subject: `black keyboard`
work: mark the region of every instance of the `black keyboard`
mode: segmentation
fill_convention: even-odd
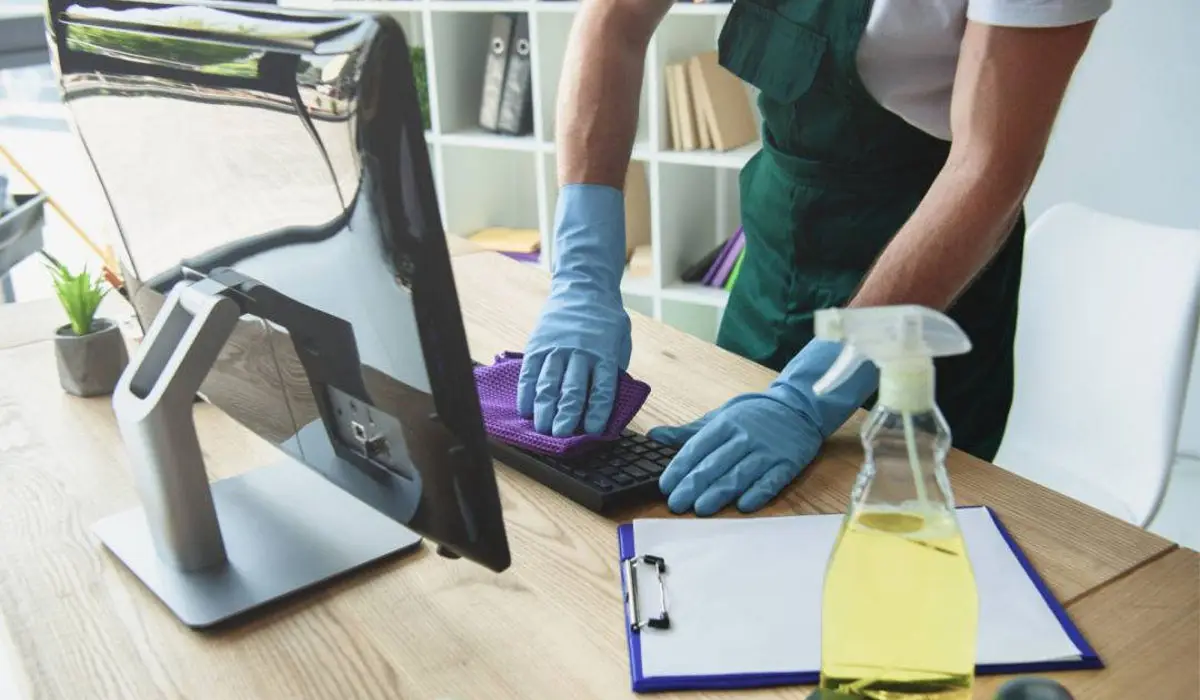
[[[550,456],[515,447],[491,438],[489,442],[493,456],[500,461],[588,508],[599,513],[661,501],[663,497],[658,486],[658,479],[676,452],[675,448],[658,443],[641,434],[626,429],[617,441],[593,447],[587,451],[570,457]]]

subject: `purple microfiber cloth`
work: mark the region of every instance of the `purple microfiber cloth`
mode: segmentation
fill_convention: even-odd
[[[565,437],[545,435],[536,431],[532,420],[520,416],[517,403],[517,390],[523,357],[523,353],[505,352],[497,356],[493,364],[476,366],[474,373],[486,430],[491,436],[513,446],[549,455],[570,455],[601,443],[617,440],[644,403],[650,392],[649,385],[633,378],[623,371],[619,377],[617,394],[608,425],[601,434],[586,434],[580,429],[576,434]]]

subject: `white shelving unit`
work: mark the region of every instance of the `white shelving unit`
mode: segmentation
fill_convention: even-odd
[[[445,225],[449,234],[466,236],[487,225],[538,228],[542,236],[542,265],[547,266],[552,258],[552,227],[556,201],[555,108],[567,38],[580,3],[555,0],[280,0],[285,7],[354,12],[379,12],[394,15],[404,28],[411,44],[425,47],[428,74],[431,127],[427,135]],[[680,273],[735,231],[739,217],[738,175],[741,168],[758,149],[758,143],[727,151],[670,151],[663,66],[713,48],[731,4],[679,2],[672,8],[650,44],[640,105],[640,116],[633,158],[645,164],[650,191],[653,274],[648,277],[625,277],[623,291],[628,307],[710,341],[714,340],[727,297],[724,291],[681,282]],[[485,57],[493,12],[528,13],[533,55],[533,134],[521,138],[489,133],[477,127]]]

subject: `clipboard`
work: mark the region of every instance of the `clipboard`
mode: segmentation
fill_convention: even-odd
[[[819,682],[820,582],[843,515],[818,515],[699,519],[667,518],[637,520],[617,527],[620,576],[632,691],[642,693],[676,690],[738,689],[815,684]],[[980,637],[977,675],[1042,673],[1052,671],[1103,668],[1103,663],[992,509],[985,507],[959,507],[957,511],[980,590]],[[795,557],[765,556],[780,549],[772,541],[783,542]],[[756,576],[739,575],[739,560],[756,566]]]

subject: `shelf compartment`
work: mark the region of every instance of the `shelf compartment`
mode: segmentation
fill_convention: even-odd
[[[738,148],[725,151],[717,151],[712,149],[687,151],[661,150],[654,154],[654,158],[660,162],[684,165],[690,165],[739,170],[761,149],[761,143],[755,142]]]
[[[539,225],[536,162],[537,155],[520,151],[483,149],[441,143],[439,165],[445,190],[444,199],[447,203],[445,229],[452,235],[468,236],[483,228],[496,226],[538,229]]]
[[[523,12],[533,12],[535,3],[527,0],[426,0],[426,4],[432,12],[496,13]]]
[[[693,16],[698,15],[723,17],[727,14],[732,2],[706,2],[696,3],[681,0],[675,3],[671,8],[668,15]],[[535,0],[536,11],[540,13],[574,13],[580,8],[580,3],[576,0]]]
[[[621,283],[621,290],[623,294],[628,295],[651,298],[655,296],[656,291],[654,281],[652,276],[631,276],[626,273],[623,277]]]
[[[661,302],[662,312],[661,321],[682,331],[697,337],[706,342],[711,343],[715,342],[720,325],[723,312],[722,308],[693,304],[665,298]]]
[[[656,200],[656,242],[659,246],[659,279],[670,282],[680,280],[684,272],[721,243],[734,235],[740,222],[740,201],[736,170],[659,162],[655,164],[657,171],[657,190],[651,194]],[[696,295],[696,299],[705,300],[708,296]]]
[[[436,104],[437,130],[441,135],[467,134],[478,135],[485,133],[480,127],[480,110],[483,98],[484,77],[488,58],[494,14],[523,14],[517,10],[523,3],[499,3],[505,7],[491,11],[433,12],[428,16],[432,40],[434,77],[432,101]],[[496,137],[520,139],[525,137],[495,133]],[[464,1],[450,4],[475,7],[475,3]]]
[[[728,300],[728,291],[722,288],[709,287],[696,283],[675,282],[664,287],[661,293],[662,299],[717,308],[723,308]]]
[[[422,0],[282,0],[278,3],[281,8],[288,9],[316,10],[326,12],[419,12],[428,4]]]
[[[500,150],[510,150],[531,152],[540,151],[541,145],[533,135],[515,136],[490,132],[478,127],[473,127],[458,131],[440,134],[437,139],[441,144],[456,146]]]

